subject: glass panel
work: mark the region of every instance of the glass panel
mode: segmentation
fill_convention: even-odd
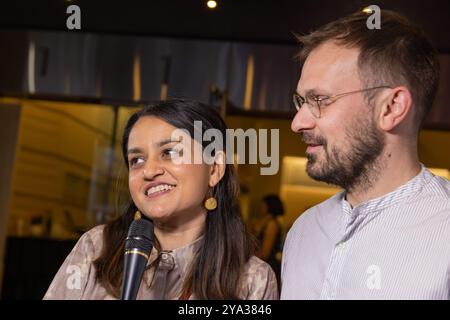
[[[113,129],[114,112],[112,108],[103,106],[57,102],[21,100],[21,115],[14,173],[13,189],[7,234],[19,236],[42,236],[58,238],[67,238],[76,237],[95,222],[88,210],[96,207],[92,197],[96,194],[92,190],[105,190],[108,172],[99,169],[99,163],[107,164],[106,159]]]

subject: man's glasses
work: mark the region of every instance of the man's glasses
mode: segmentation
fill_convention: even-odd
[[[389,86],[378,86],[376,87],[368,88],[360,90],[343,93],[331,96],[322,95],[308,94],[304,97],[300,96],[296,91],[293,95],[293,102],[298,112],[302,106],[306,103],[310,108],[312,115],[317,118],[320,118],[321,114],[321,110],[325,107],[333,103],[340,98],[349,95],[357,93],[364,92],[377,89],[381,89],[392,88]]]

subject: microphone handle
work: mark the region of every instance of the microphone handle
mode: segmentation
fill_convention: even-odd
[[[132,252],[125,254],[124,261],[123,281],[122,284],[121,300],[136,300],[137,295],[140,285],[143,273],[146,267],[148,257],[144,256],[141,252],[136,250],[132,250]]]

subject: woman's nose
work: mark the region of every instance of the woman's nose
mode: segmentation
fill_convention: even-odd
[[[160,175],[164,174],[164,169],[161,163],[157,161],[149,160],[148,160],[145,165],[143,169],[143,178],[147,180],[151,180]]]

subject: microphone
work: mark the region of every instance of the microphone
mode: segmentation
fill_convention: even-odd
[[[153,246],[154,232],[153,223],[147,219],[143,218],[141,219],[135,220],[131,223],[125,243],[124,263],[123,278],[121,296],[121,300],[135,300],[139,289],[143,273],[147,264],[148,259]]]

